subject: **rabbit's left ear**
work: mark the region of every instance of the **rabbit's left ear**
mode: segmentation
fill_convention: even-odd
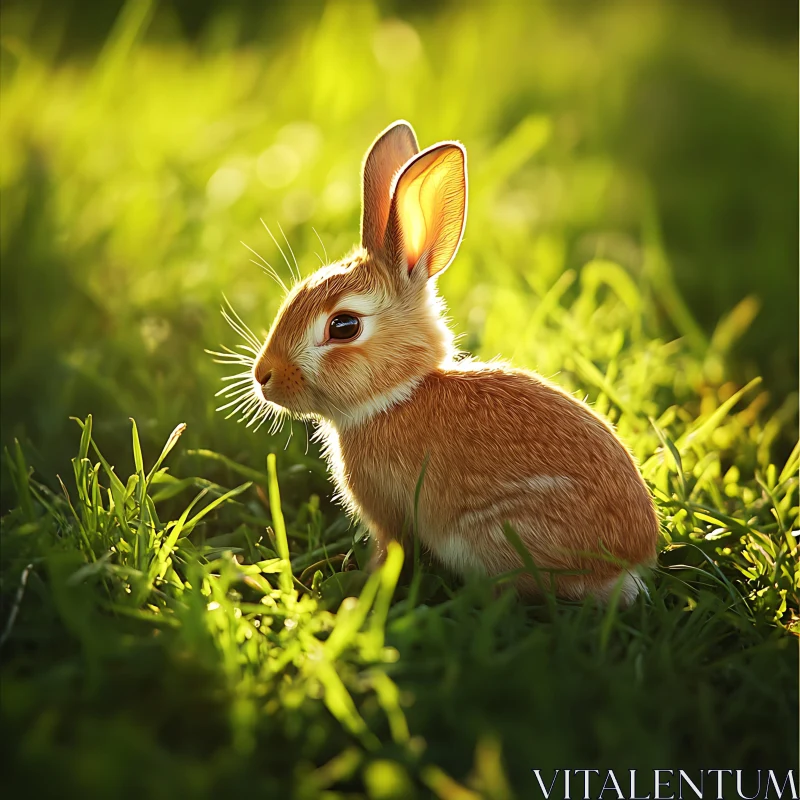
[[[416,269],[424,269],[430,278],[444,271],[453,260],[462,238],[466,220],[467,192],[466,152],[458,142],[445,142],[430,147],[411,160],[399,175],[394,186],[385,242],[391,261],[405,269],[409,275]]]
[[[362,172],[362,213],[361,236],[363,247],[374,255],[383,249],[394,177],[404,164],[419,152],[416,136],[411,125],[402,119],[393,123],[378,136],[365,157]]]

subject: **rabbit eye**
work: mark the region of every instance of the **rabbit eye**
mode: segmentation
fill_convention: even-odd
[[[345,313],[335,315],[330,321],[328,332],[330,339],[342,342],[355,339],[359,334],[361,330],[361,323],[359,318],[351,314]]]

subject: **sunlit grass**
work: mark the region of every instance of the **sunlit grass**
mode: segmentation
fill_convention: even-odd
[[[10,733],[8,778],[34,796],[55,785],[90,796],[252,794],[267,797],[528,797],[534,768],[789,767],[796,751],[798,457],[795,404],[780,314],[757,315],[787,267],[772,227],[755,254],[765,277],[757,297],[746,294],[737,241],[729,241],[713,189],[695,188],[677,235],[701,224],[724,266],[693,261],[715,296],[687,297],[686,266],[673,264],[661,184],[627,151],[643,145],[629,125],[641,76],[672,56],[700,82],[713,78],[733,92],[759,76],[779,109],[787,85],[783,50],[733,46],[715,18],[667,4],[620,4],[581,18],[542,5],[471,4],[405,22],[385,18],[370,4],[333,4],[265,44],[234,47],[238,17],[217,17],[195,46],[157,38],[164,21],[150,3],[130,3],[99,57],[56,62],[4,20],[0,171],[3,295],[3,498],[11,510],[2,519],[2,723]],[[290,282],[294,249],[303,275],[346,252],[357,240],[359,160],[373,135],[399,116],[413,121],[423,144],[458,137],[469,152],[470,206],[465,244],[440,284],[463,349],[537,369],[609,416],[641,464],[663,520],[659,565],[649,580],[651,599],[625,611],[551,601],[529,608],[479,582],[463,586],[424,558],[393,550],[382,572],[366,574],[367,545],[332,500],[325,469],[303,425],[256,432],[217,411],[226,370],[205,352],[244,343],[218,312],[224,296],[236,310],[235,327],[262,337],[283,295],[259,265]],[[738,346],[768,340],[764,381]],[[781,223],[773,192],[762,193],[763,225]]]

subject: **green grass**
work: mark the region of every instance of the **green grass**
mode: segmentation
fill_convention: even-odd
[[[0,178],[3,500],[0,576],[5,784],[33,796],[186,796],[503,798],[538,797],[531,769],[790,768],[797,755],[798,530],[796,189],[784,182],[796,154],[795,46],[785,37],[683,4],[606,4],[589,13],[547,4],[442,6],[397,25],[378,6],[330,4],[253,20],[244,12],[215,13],[191,44],[178,37],[170,10],[130,2],[100,52],[62,52],[71,24],[21,6],[4,11]],[[281,299],[240,239],[289,275],[259,216],[275,231],[280,222],[306,274],[323,248],[336,259],[356,241],[359,161],[375,133],[398,116],[412,120],[423,143],[461,138],[470,158],[470,211],[463,249],[440,283],[463,349],[537,369],[609,416],[641,464],[663,519],[659,563],[650,580],[651,599],[624,611],[554,600],[528,608],[484,582],[462,585],[427,560],[392,552],[384,570],[368,576],[362,535],[333,503],[324,467],[302,424],[276,435],[248,430],[215,411],[222,370],[203,350],[237,343],[218,311],[223,291],[253,330],[264,333]]]

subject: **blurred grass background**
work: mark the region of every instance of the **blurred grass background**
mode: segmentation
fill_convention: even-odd
[[[2,467],[2,619],[8,622],[22,574],[30,584],[4,652],[3,721],[12,735],[13,776],[44,797],[48,781],[93,796],[199,796],[258,788],[267,796],[496,798],[531,796],[533,767],[788,767],[796,752],[796,611],[797,441],[798,315],[797,7],[783,2],[306,2],[289,4],[186,2],[12,2],[3,3],[0,60],[0,313],[2,441],[11,454]],[[345,253],[358,239],[360,158],[377,132],[398,117],[412,121],[423,145],[460,138],[469,153],[470,202],[466,236],[457,260],[439,282],[462,347],[484,357],[502,355],[551,377],[610,417],[642,464],[663,518],[663,549],[651,604],[617,615],[567,603],[527,610],[426,569],[416,605],[406,578],[366,632],[332,604],[273,585],[275,506],[266,499],[265,456],[275,451],[295,577],[312,586],[314,558],[334,556],[320,571],[333,595],[359,594],[366,580],[353,539],[302,424],[275,436],[245,430],[215,411],[222,370],[202,351],[236,341],[218,312],[223,292],[257,333],[266,331],[281,298],[241,241],[289,275],[262,222],[286,233],[305,273]],[[256,484],[216,507],[191,532],[161,549],[194,487],[218,499],[243,476]],[[145,471],[131,459],[131,416],[149,468],[177,422],[188,425],[163,475],[139,495]],[[70,417],[91,415],[94,439],[131,494],[112,511],[97,484],[116,486],[109,471],[86,472],[96,454]],[[140,537],[152,504],[161,517],[144,549]],[[333,672],[324,672],[318,649],[334,638]],[[239,567],[261,587],[243,586]]]
[[[154,447],[180,418],[193,443],[265,448],[213,415],[212,389],[219,375],[201,351],[226,337],[217,309],[223,290],[255,330],[267,329],[279,298],[239,243],[241,239],[274,264],[280,256],[258,220],[282,225],[307,272],[316,264],[316,226],[332,258],[340,257],[357,239],[359,162],[374,134],[395,118],[411,119],[423,143],[459,137],[470,155],[470,219],[459,263],[440,283],[465,347],[490,357],[500,352],[550,375],[570,369],[543,341],[519,336],[542,291],[596,257],[610,261],[653,296],[652,332],[685,338],[713,384],[722,381],[722,359],[737,383],[762,374],[773,406],[779,406],[797,384],[797,195],[796,10],[783,3],[414,3],[188,4],[5,3],[2,54],[2,436],[31,442],[43,467],[64,469],[72,449],[68,416],[91,412],[127,444],[127,417],[135,416]]]

